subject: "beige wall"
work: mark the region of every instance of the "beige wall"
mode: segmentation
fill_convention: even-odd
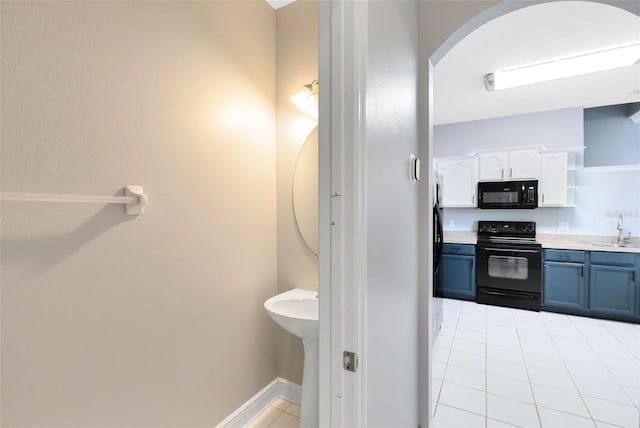
[[[293,288],[317,289],[318,273],[318,258],[306,245],[296,226],[292,203],[292,188],[295,165],[299,151],[307,136],[316,125],[316,120],[304,115],[290,102],[289,97],[300,89],[304,85],[318,78],[318,7],[317,0],[300,0],[277,10],[276,98],[277,102],[277,185],[278,226],[278,288],[280,293]],[[278,333],[278,375],[301,384],[303,357],[302,344],[300,340],[280,329]]]
[[[499,3],[502,0],[419,0],[420,8],[419,16],[421,31],[421,48],[428,57],[432,54],[456,31],[469,20],[473,18],[485,10]]]
[[[2,46],[1,175],[3,191],[115,194],[126,184],[143,184],[151,203],[139,218],[124,216],[122,206],[2,203],[2,426],[129,427],[141,426],[190,427],[213,426],[276,377],[276,327],[263,310],[263,300],[277,292],[276,229],[275,70],[275,12],[262,0],[235,2],[2,2]],[[290,280],[279,283],[282,288],[294,283]]]
[[[2,426],[209,426],[221,420],[277,375],[301,382],[302,343],[278,328],[265,314],[261,304],[270,295],[296,287],[314,289],[317,285],[317,259],[305,245],[296,228],[290,199],[296,155],[314,125],[289,103],[288,96],[317,76],[317,0],[300,0],[275,12],[262,1],[118,3],[2,2],[1,190],[113,194],[125,184],[143,184],[151,202],[142,218],[124,217],[121,207],[6,203],[1,206],[2,366]],[[448,14],[472,16],[496,1],[457,2],[430,0],[421,2],[422,55],[433,52],[462,21],[445,19]]]

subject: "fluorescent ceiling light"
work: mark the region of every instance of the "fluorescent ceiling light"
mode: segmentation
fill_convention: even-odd
[[[492,73],[485,76],[485,85],[487,90],[491,91],[558,79],[633,65],[640,59],[640,43],[583,55],[577,56],[519,68]]]

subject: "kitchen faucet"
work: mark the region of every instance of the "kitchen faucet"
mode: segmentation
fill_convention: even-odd
[[[622,244],[624,243],[623,234],[623,216],[621,213],[618,217],[617,227],[618,233],[618,244]]]

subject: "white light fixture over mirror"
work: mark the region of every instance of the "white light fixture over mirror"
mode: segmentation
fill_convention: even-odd
[[[318,113],[318,80],[316,79],[302,87],[296,94],[291,96],[290,99],[297,108],[306,113],[317,117]]]
[[[484,79],[486,89],[492,91],[574,76],[629,66],[637,63],[640,59],[640,43],[626,46],[556,60],[538,64],[487,74]]]

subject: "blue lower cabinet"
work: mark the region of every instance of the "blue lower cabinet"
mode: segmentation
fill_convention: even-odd
[[[475,275],[475,257],[466,255],[443,254],[441,259],[442,289],[442,297],[455,298],[467,300],[475,300],[476,296]]]
[[[581,313],[586,312],[587,308],[585,272],[583,263],[544,261],[544,274],[542,298],[542,304],[543,308],[562,310],[566,310],[573,313]]]
[[[574,250],[546,249],[545,253],[542,300],[542,308],[547,310],[572,314],[584,315],[592,317],[636,322],[640,322],[640,254],[616,252],[601,252],[595,251],[587,252]]]
[[[588,286],[586,258],[586,252],[578,250],[546,249],[544,253],[543,275],[542,308],[553,311],[576,314],[585,314],[588,309]]]
[[[629,319],[636,318],[637,314],[636,305],[636,292],[637,270],[635,266],[623,266],[601,265],[591,264],[590,269],[590,296],[589,307],[591,312],[595,315],[601,315],[618,317],[624,319]]]

